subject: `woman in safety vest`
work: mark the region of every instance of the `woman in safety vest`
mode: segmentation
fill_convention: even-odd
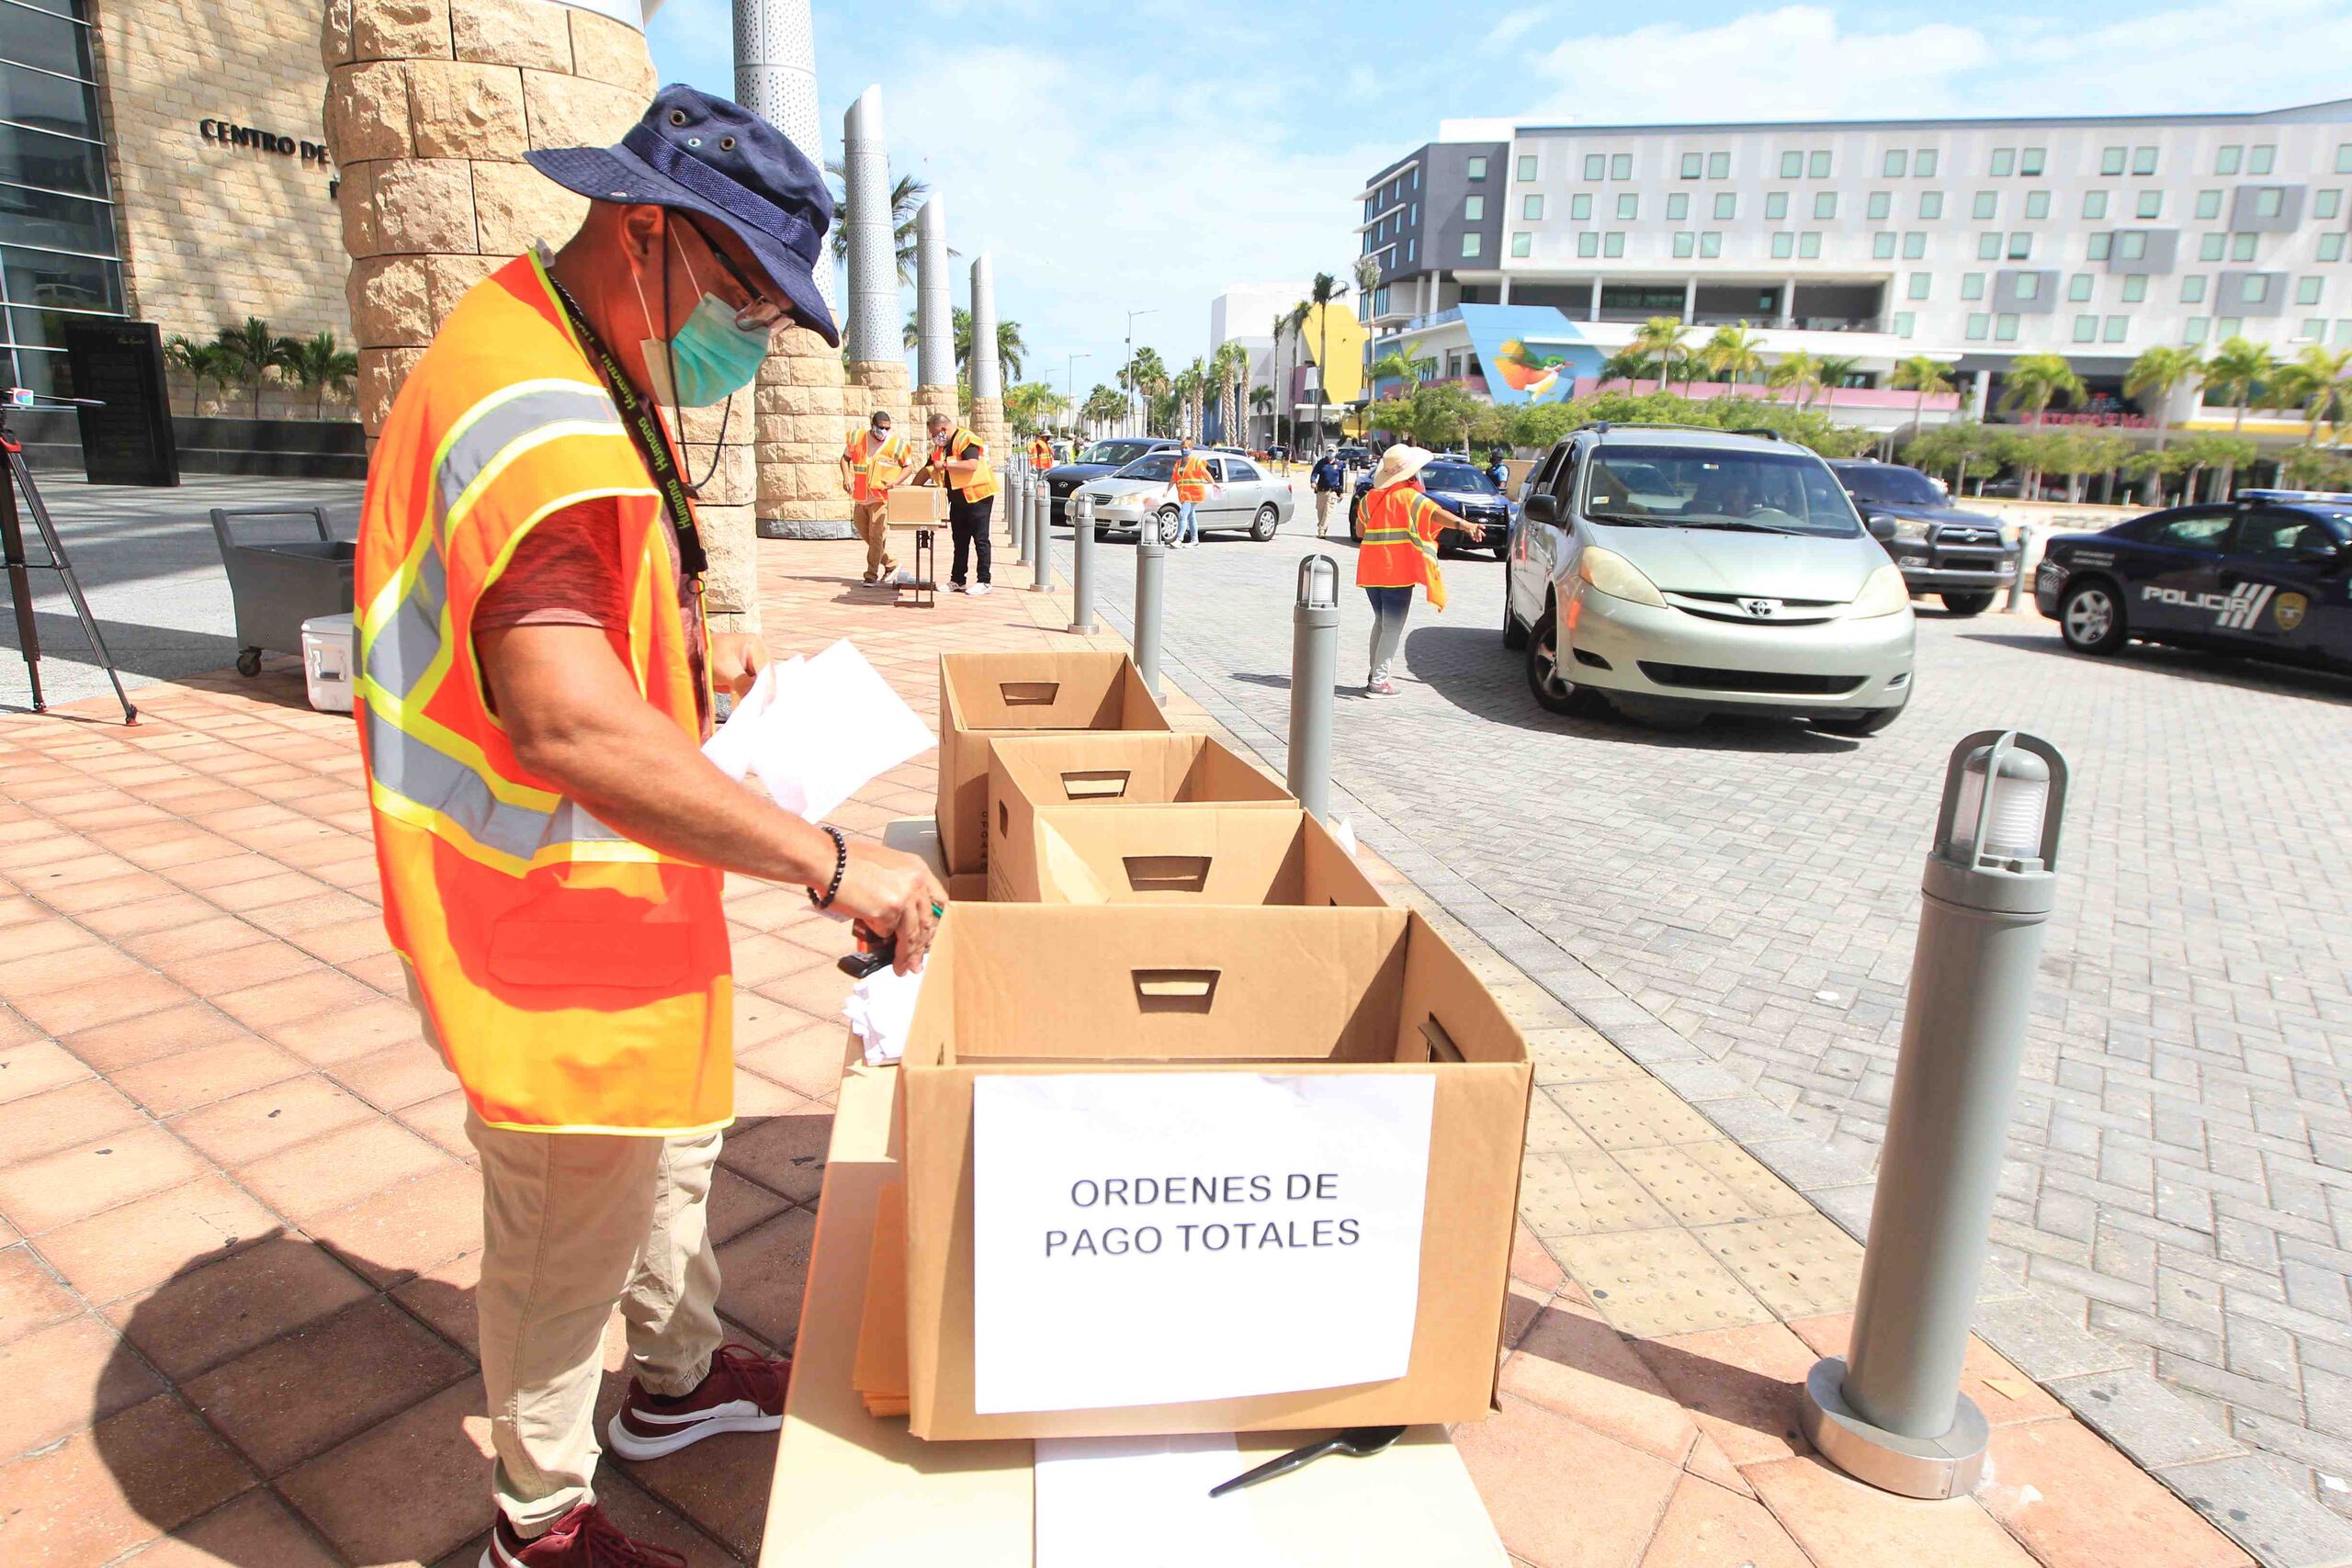
[[[1204,499],[1213,484],[1205,459],[1193,449],[1190,436],[1182,437],[1179,454],[1167,484],[1179,502],[1179,530],[1174,548],[1200,544],[1196,505]]]
[[[1394,695],[1397,690],[1389,677],[1391,664],[1402,642],[1415,584],[1424,587],[1433,608],[1443,611],[1445,592],[1436,556],[1436,539],[1446,528],[1467,529],[1466,521],[1426,497],[1418,476],[1435,455],[1416,446],[1401,444],[1386,450],[1361,508],[1362,537],[1355,581],[1365,591],[1374,611],[1367,695]]]

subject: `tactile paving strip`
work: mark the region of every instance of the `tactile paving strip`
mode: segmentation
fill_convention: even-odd
[[[1640,1079],[1647,1076],[1642,1066],[1588,1026],[1524,1030],[1537,1085],[1546,1085],[1607,1079]]]
[[[1596,1156],[1601,1153],[1600,1145],[1555,1104],[1540,1092],[1530,1097],[1524,1147],[1528,1154],[1551,1154],[1567,1156]]]
[[[1853,1306],[1863,1253],[1861,1246],[1823,1215],[1805,1213],[1695,1228],[1691,1233],[1746,1288],[1784,1319],[1842,1312]]]
[[[1811,1205],[1758,1163],[1725,1141],[1627,1150],[1618,1156],[1621,1164],[1684,1225],[1699,1226],[1810,1213]]]
[[[1662,1084],[1652,1079],[1560,1084],[1540,1090],[1564,1110],[1605,1149],[1615,1150],[1722,1139],[1722,1133]]]
[[[1520,1201],[1521,1215],[1541,1239],[1669,1226],[1673,1219],[1614,1160],[1602,1154],[1574,1155],[1532,1153],[1523,1160]]]
[[[1596,1308],[1621,1333],[1640,1337],[1656,1337],[1770,1321],[1773,1312],[1741,1286],[1736,1278],[1687,1231],[1669,1228],[1563,1238],[1554,1248],[1563,1267],[1584,1288]]]

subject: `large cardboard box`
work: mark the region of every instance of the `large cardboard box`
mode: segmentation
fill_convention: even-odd
[[[1086,907],[989,904],[957,907],[941,925],[900,1067],[898,1145],[906,1182],[910,1429],[927,1439],[1106,1436],[1313,1428],[1481,1419],[1492,1405],[1531,1078],[1526,1042],[1492,995],[1419,914],[1394,908]],[[976,1408],[974,1094],[983,1076],[1060,1074],[1267,1074],[1431,1076],[1433,1097],[1417,1290],[1405,1376],[1335,1388],[1155,1404],[980,1415]],[[1351,1303],[1304,1299],[1236,1302],[1255,1333],[1314,1337]],[[1163,1347],[1137,1342],[1133,1357],[1154,1358]]]
[[[886,492],[884,515],[886,525],[912,527],[936,525],[944,520],[944,490],[935,486],[899,485]]]
[[[1078,807],[1046,807],[1030,813],[1025,839],[998,838],[988,877],[989,901],[1080,904],[1262,905],[1380,908],[1387,903],[1352,857],[1314,817],[1294,805],[1289,810],[1139,806],[1113,810]]]
[[[946,653],[941,656],[940,746],[937,819],[949,873],[975,873],[986,870],[988,794],[994,739],[1059,732],[1122,730],[1168,732],[1168,720],[1128,657],[1117,651]]]
[[[992,742],[987,814],[991,880],[1001,860],[1014,887],[1035,885],[1032,856],[1035,812],[1046,807],[1099,810],[1108,807],[1179,806],[1194,808],[1238,807],[1297,810],[1297,801],[1283,787],[1217,741],[1202,734],[1097,732],[1003,739]]]

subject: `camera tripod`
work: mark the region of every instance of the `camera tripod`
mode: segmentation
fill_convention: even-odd
[[[9,426],[7,406],[0,406],[0,449],[8,468],[7,483],[0,483],[0,557],[4,557],[22,654],[28,668],[31,708],[35,713],[47,712],[40,670],[40,650],[29,571],[49,570],[58,573],[99,665],[107,671],[122,709],[126,725],[137,722],[137,710],[130,703],[23,454],[22,445]],[[44,562],[28,561],[18,506],[19,493],[50,558]]]

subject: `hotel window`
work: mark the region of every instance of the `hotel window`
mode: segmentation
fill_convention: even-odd
[[[1690,258],[1695,254],[1695,237],[1691,231],[1682,231],[1674,233],[1672,237],[1672,254],[1677,258]]]
[[[1532,253],[1532,235],[1526,232],[1514,232],[1511,238],[1511,255],[1516,258],[1529,257]]]
[[[1815,231],[1806,231],[1799,235],[1798,256],[1802,259],[1818,258],[1821,253],[1821,235]]]
[[[2199,191],[2194,211],[2197,219],[2206,220],[2219,219],[2221,212],[2222,192],[2216,189]]]
[[[1715,219],[1724,220],[1736,219],[1737,197],[1736,193],[1726,191],[1714,194],[1713,214]]]
[[[1679,221],[1688,218],[1689,194],[1678,192],[1668,195],[1666,216],[1668,221]]]
[[[2130,317],[2123,315],[2111,315],[2105,319],[2102,341],[2109,344],[2118,344],[2126,341]]]
[[[2311,306],[2319,304],[2322,299],[2323,280],[2315,276],[2298,279],[2295,303],[2301,306]]]
[[[1622,180],[1631,178],[1633,174],[1633,156],[1629,153],[1611,154],[1610,161],[1610,179]]]
[[[2025,216],[2028,220],[2045,219],[2050,213],[2051,195],[2047,188],[2028,192],[2025,204]]]
[[[2342,191],[2338,189],[2327,189],[2314,193],[2313,199],[2312,216],[2318,220],[2332,220],[2337,217],[2341,209]]]
[[[1837,193],[1833,191],[1822,191],[1815,194],[1813,215],[1817,220],[1835,220],[1837,209]]]
[[[2103,190],[2091,190],[2084,193],[2081,216],[2086,220],[2102,220],[2108,215],[2108,193]]]
[[[1999,259],[2003,237],[1999,231],[1980,232],[1978,246],[1978,256],[1980,260]]]
[[[2100,172],[2102,175],[2113,176],[2124,174],[2127,161],[2127,149],[2119,146],[2103,149],[2100,163]]]
[[[1990,191],[1979,191],[1973,197],[1972,207],[1972,217],[1978,220],[1987,220],[1995,218],[1997,212],[1997,193]]]
[[[2327,325],[2326,318],[2309,318],[2304,320],[2300,337],[2317,343],[2324,338]]]
[[[2088,274],[2075,274],[2069,276],[2067,298],[2071,302],[2084,302],[2093,298],[2094,283],[2093,276]]]
[[[2014,149],[2001,148],[1992,151],[1990,162],[1990,174],[1995,177],[2004,177],[2011,175],[2015,172],[2016,153]]]
[[[2201,317],[2188,319],[2184,325],[2184,344],[2193,346],[2201,344],[2207,341],[2211,326],[2210,319]]]
[[[1523,195],[1522,201],[1522,220],[1540,221],[1544,218],[1544,197],[1541,193]]]
[[[2097,341],[2099,321],[2099,317],[2096,313],[2075,315],[2073,321],[2073,341],[2078,344],[2089,344]]]
[[[1766,197],[1765,216],[1768,220],[1783,220],[1787,215],[1788,197],[1786,192],[1770,192]]]
[[[1938,154],[1936,149],[1923,149],[1917,151],[1913,163],[1913,173],[1917,177],[1928,178],[1936,175],[1938,164]]]
[[[1726,151],[1708,154],[1708,178],[1720,179],[1728,177],[1730,173],[1730,155]]]
[[[1990,319],[1986,313],[1977,312],[1968,314],[1965,333],[1966,338],[1971,341],[1983,341],[1987,337]]]
[[[1913,300],[1924,300],[1929,299],[1932,277],[1931,273],[1915,272],[1908,275],[1907,281],[1906,298]]]
[[[2256,259],[2257,236],[2250,232],[2231,234],[2231,258],[2237,261],[2251,261]]]
[[[2086,243],[2086,258],[2092,261],[2104,261],[2109,259],[2112,253],[2113,238],[2112,233],[2101,232],[2088,236]]]
[[[1880,220],[1887,219],[1891,213],[1891,193],[1883,191],[1871,192],[1867,198],[1866,215],[1870,220]]]
[[[2241,302],[2248,304],[2267,303],[2269,299],[2269,276],[2263,275],[2250,275],[2240,277],[2240,289]]]
[[[2118,234],[2115,251],[2115,258],[2127,261],[2143,259],[2146,252],[2147,236],[2143,231],[2125,231]]]
[[[2135,217],[2143,220],[2153,220],[2161,216],[2163,197],[2162,190],[2143,190],[2138,194],[2135,208]]]
[[[1980,300],[1984,298],[1985,275],[1979,273],[1962,274],[1961,284],[1961,294],[1963,300]]]
[[[123,314],[116,223],[84,0],[44,0],[37,6],[7,5],[0,32],[0,294],[14,307],[0,313],[0,375],[38,393],[70,397],[74,391],[62,346],[71,324]]]
[[[1577,234],[1577,255],[1582,258],[1591,258],[1600,255],[1600,234],[1596,231],[1587,231]]]
[[[1487,177],[1487,158],[1482,155],[1472,155],[1466,161],[1466,177],[1471,180],[1483,181]]]
[[[2148,276],[2144,274],[2134,274],[2124,276],[2120,300],[2127,303],[2137,303],[2146,300]]]
[[[2243,325],[2243,318],[2219,317],[2215,319],[2215,327],[2219,335],[2225,339],[2241,335]]]
[[[2021,150],[2018,167],[2020,175],[2028,176],[2039,176],[2044,173],[2046,150],[2040,148],[2026,148]]]
[[[2016,299],[2021,301],[2030,301],[2039,299],[2040,276],[2030,272],[2016,276],[2014,289]]]
[[[1598,153],[1586,154],[1583,163],[1583,177],[1588,181],[1599,181],[1605,177],[1606,161],[1604,155]]]
[[[2241,172],[2243,147],[2236,145],[2222,146],[2216,152],[2215,173],[2220,175],[2234,175]]]
[[[2271,143],[2253,146],[2249,152],[2248,173],[2253,175],[2261,176],[2271,174],[2275,164],[2276,146]]]
[[[2032,236],[2030,232],[2018,231],[2009,234],[2007,254],[2008,259],[2029,259],[2030,255]]]
[[[1625,235],[1621,231],[1609,231],[1604,234],[1603,253],[1604,256],[1612,258],[1621,257],[1624,254]]]
[[[1474,231],[1463,235],[1461,255],[1465,258],[1477,258],[1481,254],[1482,235]]]
[[[1773,233],[1770,243],[1770,255],[1776,259],[1788,259],[1793,255],[1794,237],[1792,233],[1785,231]]]
[[[2018,317],[2012,313],[2003,313],[1996,316],[1995,329],[1995,340],[1998,342],[2015,342],[2018,337]]]
[[[2338,144],[2335,153],[2334,171],[2340,174],[2352,174],[2352,143]]]
[[[1679,163],[1679,176],[1684,179],[1696,179],[1701,177],[1703,165],[1702,154],[1694,152],[1682,154]]]
[[[1918,216],[1922,220],[1938,220],[1941,218],[1943,211],[1943,193],[1931,191],[1921,193],[1918,199]]]
[[[1825,150],[1810,154],[1808,172],[1811,177],[1819,178],[1829,177],[1832,172],[1832,154]]]
[[[1780,163],[1780,176],[1785,179],[1802,178],[1804,172],[1804,154],[1799,152],[1790,151],[1781,152]]]
[[[1905,149],[1889,149],[1883,154],[1883,176],[1897,178],[1904,177],[1907,171],[1908,157]]]
[[[1908,339],[1914,335],[1916,319],[1914,311],[1897,311],[1892,318],[1894,334],[1900,338]]]
[[[1700,254],[1702,259],[1720,257],[1723,237],[1719,231],[1702,231],[1700,237]]]
[[[1464,216],[1466,221],[1478,221],[1483,220],[1484,197],[1478,195],[1472,195],[1465,197]]]
[[[2335,262],[2342,260],[2345,251],[2346,235],[2340,231],[2321,234],[2317,248],[2317,259],[2323,262]]]
[[[2218,232],[2210,232],[2199,236],[2199,257],[2200,261],[2212,262],[2223,259],[2226,243],[2226,236]]]
[[[1881,231],[1873,235],[1872,247],[1873,257],[1877,259],[1891,259],[1895,255],[1897,237],[1893,231]]]
[[[1632,220],[1637,218],[1639,199],[1638,193],[1620,193],[1616,204],[1616,218],[1621,220]]]
[[[2352,319],[2339,319],[2335,325],[2334,342],[2338,347],[2352,344]]]
[[[2279,216],[2283,209],[2283,190],[2278,187],[2270,187],[2257,190],[2256,213],[2258,218],[2274,218]]]
[[[2136,175],[2153,175],[2157,172],[2158,150],[2154,145],[2134,148],[2131,173]]]
[[[1537,158],[1532,154],[1522,154],[1517,158],[1517,178],[1522,182],[1532,182],[1537,179]]]
[[[1591,214],[1592,199],[1589,192],[1571,195],[1570,217],[1572,220],[1580,221],[1589,220]]]
[[[1915,260],[1924,258],[1926,252],[1927,234],[1919,231],[1907,231],[1903,236],[1902,254],[1905,258]]]
[[[2203,303],[2207,294],[2207,278],[2202,275],[2188,275],[2183,277],[2180,293],[2180,300],[2184,303]]]

